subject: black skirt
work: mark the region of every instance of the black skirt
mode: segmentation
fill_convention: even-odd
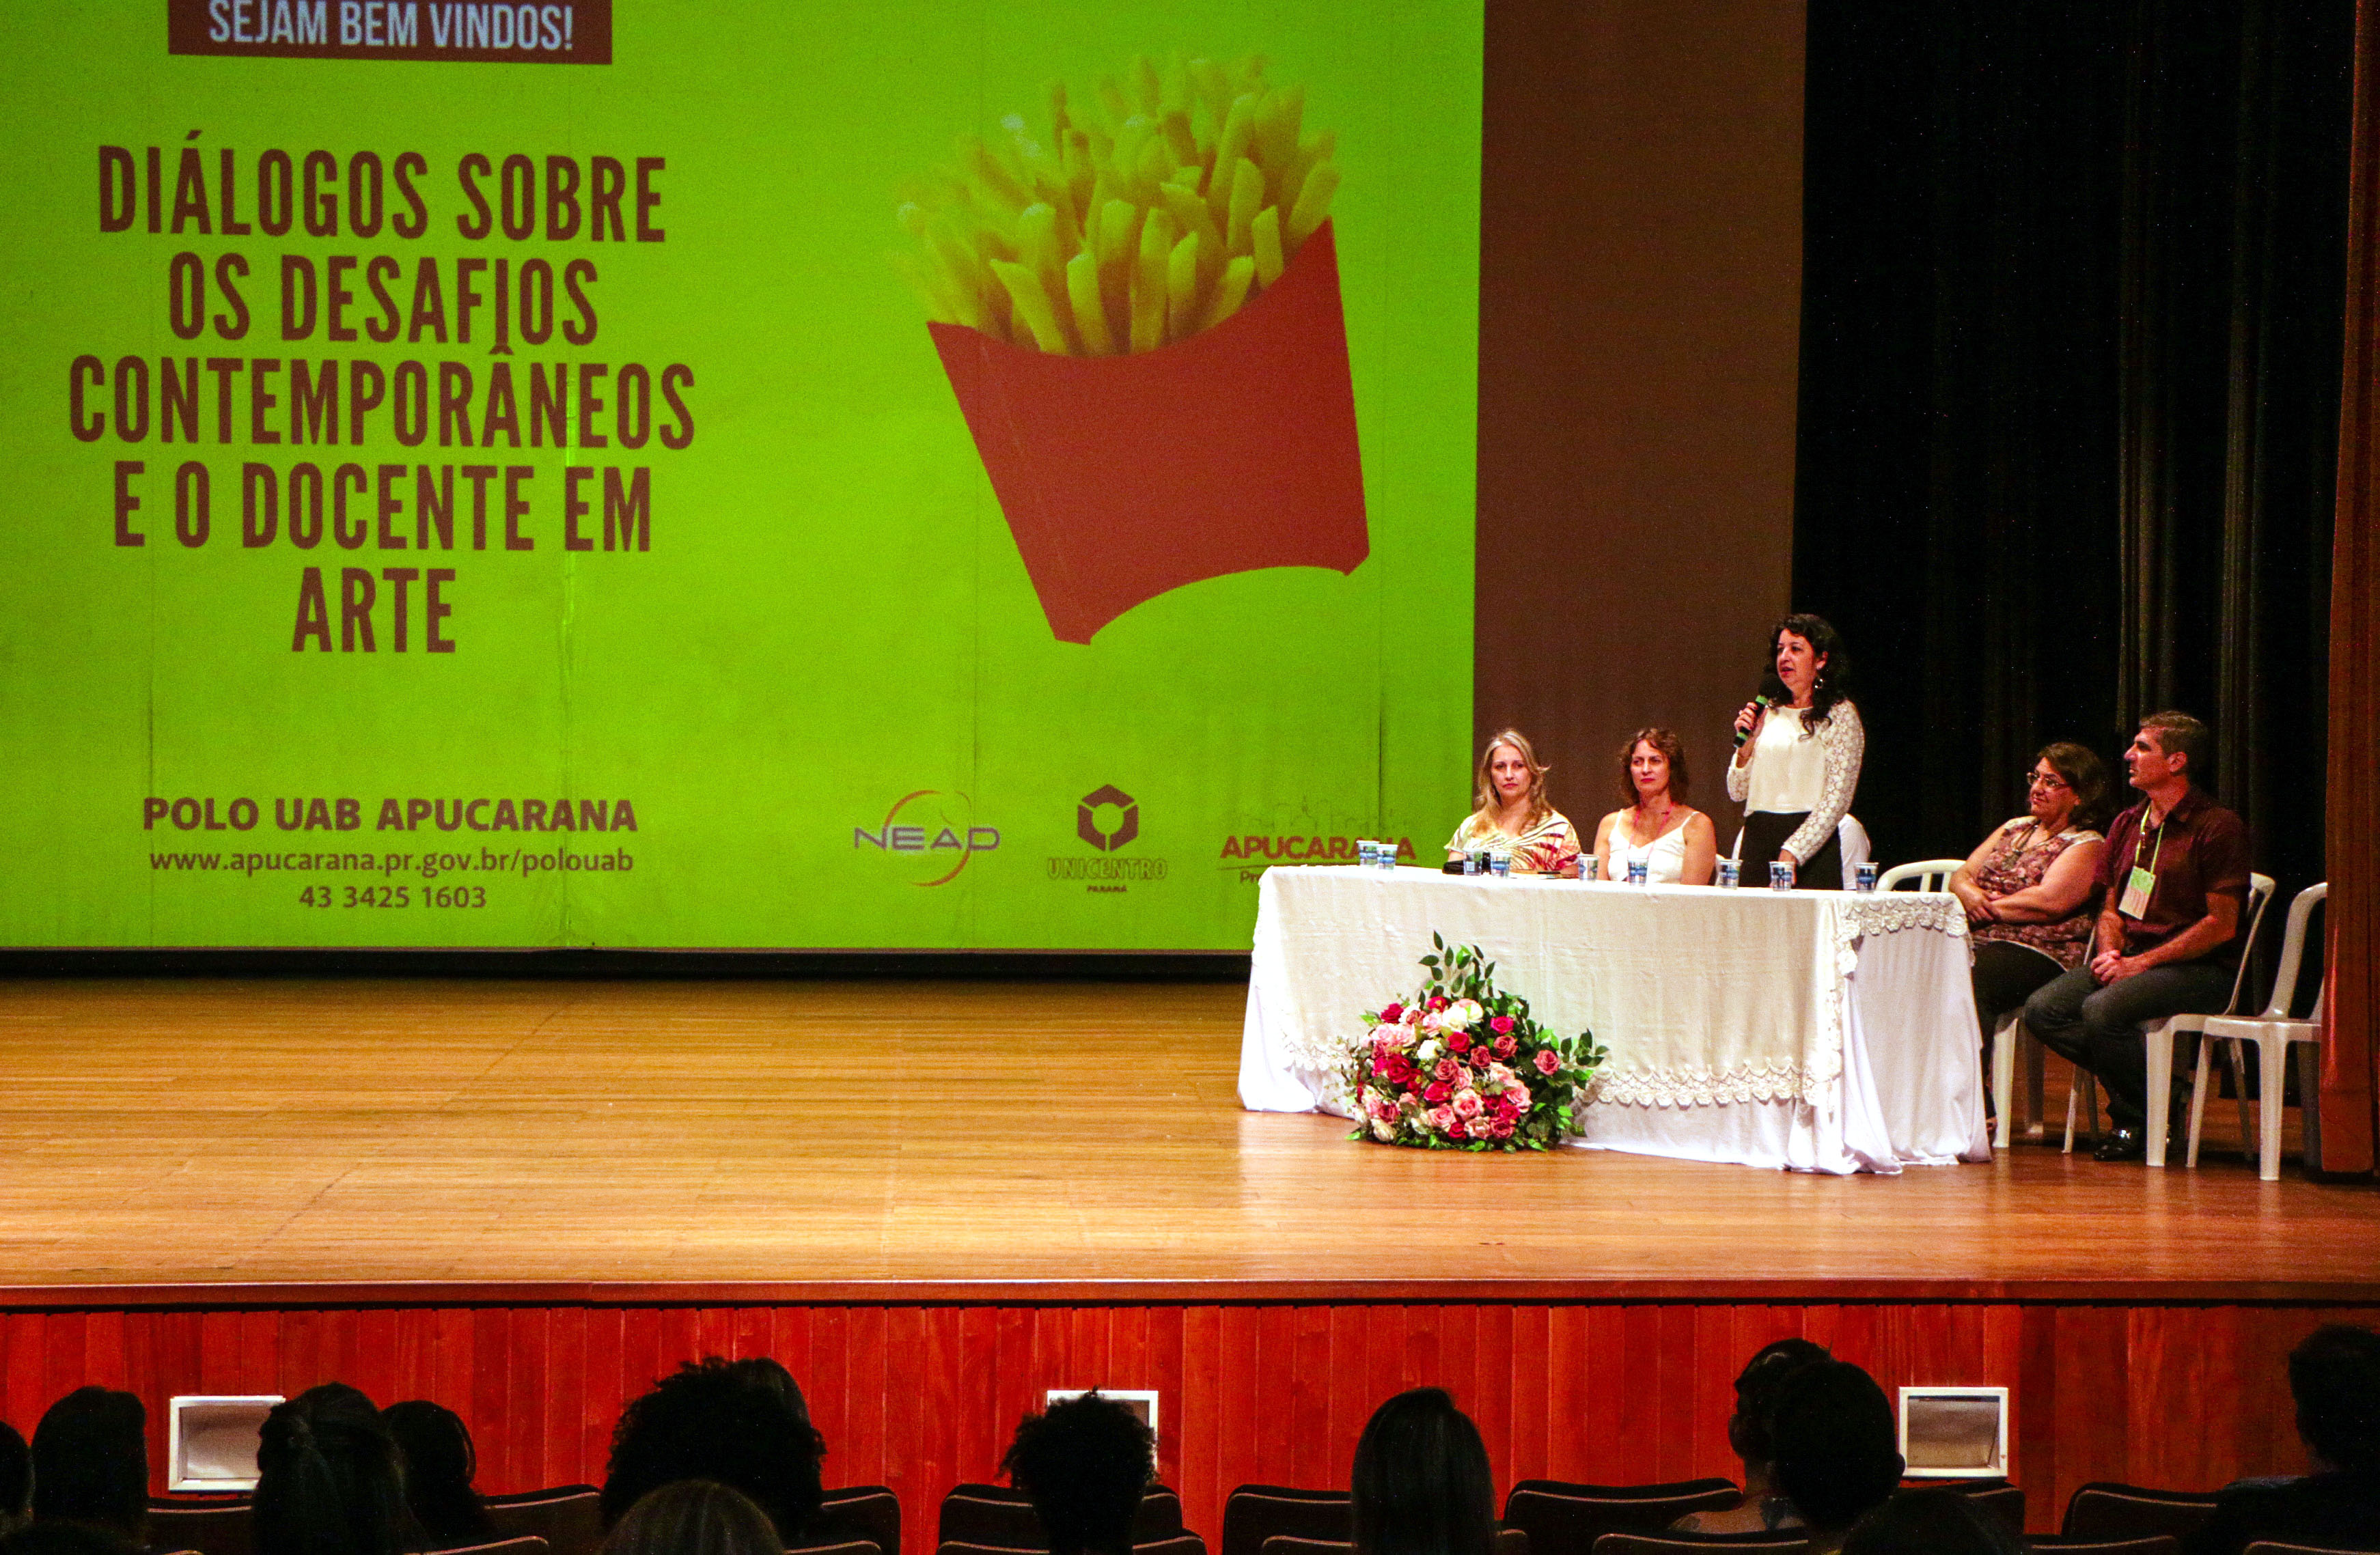
[[[1808,813],[1752,812],[1745,814],[1741,849],[1741,883],[1744,887],[1767,886],[1768,866],[1779,858],[1787,839],[1808,819]],[[1839,833],[1828,836],[1823,847],[1797,868],[1795,884],[1798,888],[1841,890],[1843,883]]]

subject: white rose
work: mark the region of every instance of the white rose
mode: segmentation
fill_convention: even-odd
[[[1415,1054],[1415,1063],[1424,1068],[1433,1065],[1442,1051],[1441,1045],[1438,1040],[1432,1038],[1423,1041]]]
[[[1395,1132],[1389,1123],[1376,1119],[1371,1124],[1371,1130],[1375,1138],[1383,1142],[1392,1142]]]

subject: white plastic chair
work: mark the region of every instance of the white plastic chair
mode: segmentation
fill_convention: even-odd
[[[2315,1061],[2319,1055],[2322,999],[2319,993],[2303,1019],[2290,1013],[2313,908],[2326,899],[2326,882],[2304,888],[2293,900],[2286,922],[2285,936],[2272,999],[2262,1016],[2196,1017],[2203,1038],[2193,1083],[2186,1164],[2194,1169],[2198,1160],[2211,1052],[2217,1042],[2253,1043],[2258,1050],[2260,1091],[2257,1137],[2259,1178],[2265,1181],[2278,1180],[2287,1064],[2291,1044],[2300,1044],[2301,1097],[2309,1122],[2317,1116]],[[2245,1076],[2236,1048],[2228,1050],[2245,1121]],[[2310,1160],[2319,1151],[2310,1138],[2307,1153]]]
[[[2161,1168],[2166,1165],[2166,1137],[2169,1123],[2170,1091],[2176,1043],[2184,1035],[2204,1031],[2210,1021],[2235,1015],[2247,993],[2247,977],[2261,921],[2277,885],[2272,876],[2251,873],[2247,904],[2248,925],[2240,941],[2240,962],[2231,994],[2223,1010],[2214,1015],[2190,1013],[2174,1016],[2147,1029],[2144,1036],[2147,1074],[2145,1164]],[[2203,1089],[2192,1093],[2193,1126],[2203,1111]],[[2202,1051],[2198,1078],[2202,1083],[2205,1076],[2204,1055]],[[2195,1146],[2190,1151],[2190,1164],[2195,1165]]]
[[[1917,881],[1920,891],[1946,891],[1949,878],[1966,861],[1956,859],[1935,859],[1896,865],[1881,874],[1877,886],[1878,891],[1889,891],[1909,881]]]
[[[2005,1012],[1997,1022],[1992,1037],[1993,1092],[1996,1117],[1995,1148],[2007,1149],[2011,1141],[2017,1068],[2021,1057],[2024,1067],[2030,1116],[2029,1133],[2038,1132],[2043,1095],[2044,1049],[2022,1024],[2022,1009]],[[2070,1153],[2070,1127],[2068,1147]]]

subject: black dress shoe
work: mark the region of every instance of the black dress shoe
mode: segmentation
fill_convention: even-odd
[[[2143,1160],[2145,1152],[2144,1135],[2141,1129],[2124,1127],[2113,1128],[2107,1138],[2101,1142],[2094,1152],[2094,1160],[2106,1163]]]

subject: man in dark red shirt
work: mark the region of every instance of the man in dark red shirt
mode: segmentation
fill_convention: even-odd
[[[2102,903],[2088,962],[2040,987],[2025,1006],[2024,1024],[2045,1044],[2095,1075],[2107,1091],[2113,1132],[2095,1153],[2102,1162],[2137,1159],[2143,1153],[2146,1076],[2143,1026],[2180,1013],[2221,1011],[2229,1000],[2241,953],[2240,933],[2249,884],[2249,846],[2243,823],[2192,782],[2212,753],[2206,726],[2186,714],[2167,712],[2145,718],[2124,757],[2132,785],[2144,798],[2114,821],[2095,874]]]

